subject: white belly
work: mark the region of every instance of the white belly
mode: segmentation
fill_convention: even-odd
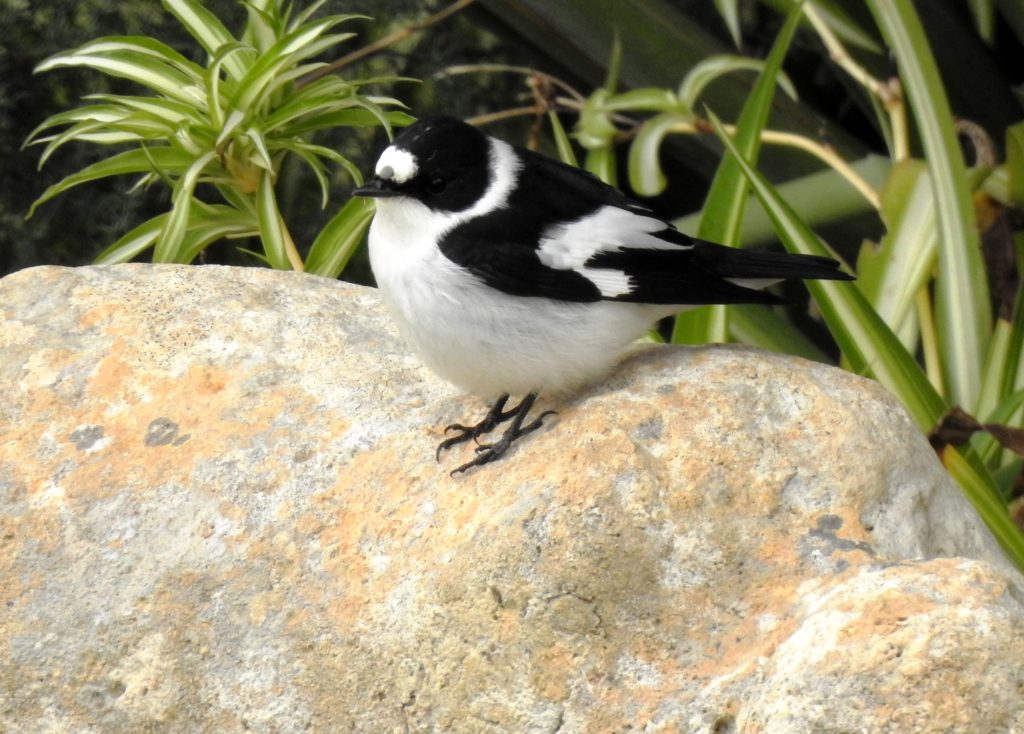
[[[606,301],[579,303],[510,296],[489,288],[451,262],[434,246],[438,233],[415,229],[413,221],[429,221],[423,206],[407,199],[378,200],[379,212],[371,227],[369,239],[371,265],[380,289],[399,326],[401,333],[424,363],[443,378],[465,390],[485,396],[568,389],[597,377],[611,368],[626,345],[643,334],[655,319],[672,312],[672,308]]]

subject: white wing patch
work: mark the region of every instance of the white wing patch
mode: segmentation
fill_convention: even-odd
[[[629,276],[621,270],[586,267],[585,263],[594,256],[603,252],[615,252],[627,249],[658,249],[663,250],[688,249],[690,247],[667,242],[650,234],[665,229],[666,225],[662,220],[612,206],[606,206],[579,220],[551,227],[543,234],[537,254],[542,263],[552,268],[576,271],[594,283],[603,296],[611,298],[627,294],[633,289]]]
[[[414,177],[418,171],[418,163],[416,157],[407,151],[392,145],[386,148],[381,155],[376,165],[375,172],[379,178],[401,184],[405,183]]]
[[[599,268],[579,267],[573,269],[591,281],[599,290],[603,297],[613,298],[630,293],[633,289],[631,279],[624,271],[607,268]]]

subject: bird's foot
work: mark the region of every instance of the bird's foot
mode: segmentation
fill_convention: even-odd
[[[462,473],[475,466],[479,466],[498,460],[518,438],[541,427],[545,418],[557,412],[552,410],[545,411],[538,417],[524,426],[525,419],[537,397],[536,393],[529,393],[517,406],[507,411],[503,410],[509,396],[503,394],[482,421],[474,427],[465,427],[460,425],[450,426],[449,429],[463,431],[457,436],[446,440],[438,447],[437,456],[444,450],[453,445],[472,439],[476,440],[482,435],[489,432],[506,420],[512,419],[511,425],[507,428],[498,441],[476,446],[476,458],[452,470],[451,475]]]
[[[507,411],[503,410],[510,396],[506,393],[499,396],[485,417],[475,425],[467,426],[456,423],[448,425],[445,429],[445,435],[455,430],[458,434],[441,442],[437,448],[435,457],[438,462],[442,452],[458,444],[471,440],[477,441],[479,437],[491,431],[497,426],[515,416],[521,405]]]

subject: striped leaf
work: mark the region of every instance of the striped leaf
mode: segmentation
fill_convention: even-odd
[[[979,396],[984,356],[987,350],[992,321],[988,288],[966,173],[947,96],[928,42],[911,0],[868,0],[868,5],[897,61],[903,85],[912,107],[931,175],[935,195],[939,240],[939,270],[936,280],[936,305],[938,313],[939,344],[949,381],[948,386],[950,401],[972,409]]]

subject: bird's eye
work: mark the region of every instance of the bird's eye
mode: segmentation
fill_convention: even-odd
[[[440,177],[435,177],[428,180],[427,187],[428,192],[435,195],[443,192],[447,185],[447,180]]]

